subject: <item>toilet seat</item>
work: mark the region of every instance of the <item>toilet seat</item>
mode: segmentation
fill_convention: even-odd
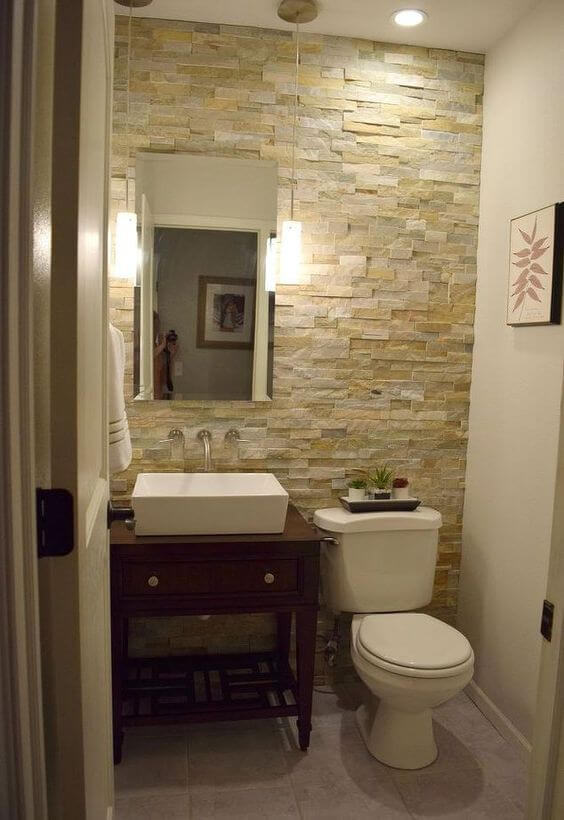
[[[423,678],[438,678],[455,676],[464,672],[473,665],[474,659],[472,648],[466,638],[455,629],[433,617],[420,613],[387,613],[368,615],[362,618],[356,637],[355,647],[359,655],[366,661],[373,665],[399,675]]]

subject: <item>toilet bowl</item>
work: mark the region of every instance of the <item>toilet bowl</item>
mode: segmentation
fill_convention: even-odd
[[[351,627],[351,656],[356,671],[370,692],[370,702],[357,710],[358,727],[370,753],[380,761],[392,767],[404,769],[419,769],[431,764],[437,757],[438,752],[434,737],[432,721],[432,709],[459,693],[469,682],[473,676],[474,656],[469,643],[461,633],[438,620],[422,613],[393,613],[372,615],[354,615]]]
[[[356,671],[370,692],[370,703],[357,711],[358,726],[370,753],[384,764],[401,769],[421,769],[435,761],[438,752],[433,733],[432,709],[460,692],[471,681],[475,657],[467,639],[454,628],[428,615],[413,611],[427,605],[432,597],[441,514],[431,508],[421,507],[413,512],[397,512],[352,514],[340,508],[317,510],[313,521],[322,532],[321,570],[324,600],[332,612],[353,612],[351,631],[351,656]]]

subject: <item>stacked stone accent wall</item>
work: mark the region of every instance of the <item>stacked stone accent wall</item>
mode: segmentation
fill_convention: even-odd
[[[271,403],[129,402],[128,410],[134,450],[132,466],[113,481],[114,496],[127,499],[139,471],[201,468],[203,454],[195,436],[203,426],[211,430],[216,469],[274,472],[303,513],[338,503],[353,469],[385,463],[411,480],[414,492],[444,515],[432,613],[451,622],[456,611],[473,330],[481,138],[483,55],[304,33],[302,39],[297,147],[296,217],[304,222],[304,250],[299,285],[277,287],[274,398]],[[279,166],[279,219],[289,217],[294,39],[290,32],[152,19],[133,19],[133,33],[129,153],[125,136],[127,24],[118,16],[116,31],[115,92],[112,176],[112,211],[124,208],[126,172],[134,185],[136,151],[182,152],[277,161]],[[132,648],[177,651],[224,637],[232,647],[229,619],[220,623],[182,621],[137,624]],[[131,369],[133,297],[130,286],[111,280],[111,318],[126,334],[129,374]],[[169,445],[158,442],[179,425],[187,434],[186,464],[172,458]],[[270,641],[271,622],[249,620],[248,647]],[[226,447],[222,436],[234,426],[249,443]]]

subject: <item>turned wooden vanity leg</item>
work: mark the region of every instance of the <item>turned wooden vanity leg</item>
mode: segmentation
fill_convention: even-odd
[[[291,636],[292,612],[276,612],[277,624],[277,650],[281,666],[289,666],[289,659]]]
[[[124,668],[127,658],[128,620],[117,616],[112,618],[111,635],[112,657],[112,704],[113,726],[113,746],[114,764],[121,763],[123,737],[122,724],[122,696]]]
[[[311,721],[316,639],[317,615],[317,608],[298,610],[296,614],[296,656],[298,684],[298,716],[297,725],[300,750],[306,751],[309,745],[311,726]]]

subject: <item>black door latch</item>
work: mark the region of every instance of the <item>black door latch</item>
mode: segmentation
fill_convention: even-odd
[[[74,509],[72,493],[65,489],[48,489],[36,488],[36,508],[38,557],[58,557],[70,554],[74,547]]]
[[[543,605],[541,621],[541,627],[540,629],[541,633],[546,640],[550,642],[552,638],[553,623],[554,617],[554,604],[548,600],[544,600]]]

